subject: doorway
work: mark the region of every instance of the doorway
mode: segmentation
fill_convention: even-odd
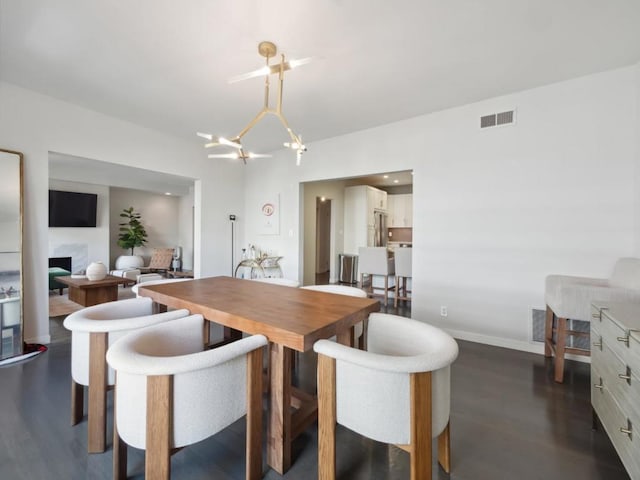
[[[316,197],[316,241],[315,284],[317,285],[328,284],[330,280],[331,236],[331,200],[324,197]]]

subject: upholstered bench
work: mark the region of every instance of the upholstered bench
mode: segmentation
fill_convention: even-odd
[[[58,289],[61,296],[63,293],[63,289],[67,286],[55,280],[56,277],[61,276],[68,276],[72,274],[69,271],[59,267],[49,267],[49,290],[54,290]]]
[[[545,325],[545,357],[555,356],[555,367],[554,380],[559,383],[563,382],[565,354],[590,356],[590,351],[568,345],[568,337],[589,336],[588,332],[575,331],[568,326],[569,320],[591,321],[591,305],[594,301],[607,302],[615,301],[626,302],[640,302],[640,258],[620,258],[616,263],[610,278],[596,278],[561,275],[547,275],[545,283],[546,320]]]

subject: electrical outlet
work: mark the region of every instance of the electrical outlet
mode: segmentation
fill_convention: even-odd
[[[440,309],[440,315],[443,317],[447,317],[448,315],[448,313],[447,306],[441,306]]]

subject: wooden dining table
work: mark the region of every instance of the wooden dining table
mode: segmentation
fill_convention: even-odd
[[[270,375],[269,394],[267,462],[270,467],[281,474],[285,473],[291,465],[291,446],[293,439],[317,419],[317,401],[314,395],[296,389],[291,384],[292,351],[304,352],[310,350],[317,340],[330,338],[335,335],[340,343],[353,345],[354,325],[366,319],[370,313],[380,309],[378,300],[315,291],[228,277],[212,277],[182,282],[158,284],[146,287],[140,284],[139,295],[150,297],[162,311],[165,307],[188,309],[192,314],[202,314],[205,319],[223,326],[227,337],[238,339],[241,333],[265,335],[269,341],[269,365]]]

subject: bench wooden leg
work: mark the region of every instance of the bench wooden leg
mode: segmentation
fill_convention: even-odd
[[[550,307],[546,305],[545,330],[545,357],[552,357],[552,352],[551,345],[553,342],[553,322],[554,314]]]
[[[566,344],[567,318],[558,317],[557,320],[556,340],[555,351],[555,373],[554,378],[557,383],[563,383],[564,367],[564,361]]]

